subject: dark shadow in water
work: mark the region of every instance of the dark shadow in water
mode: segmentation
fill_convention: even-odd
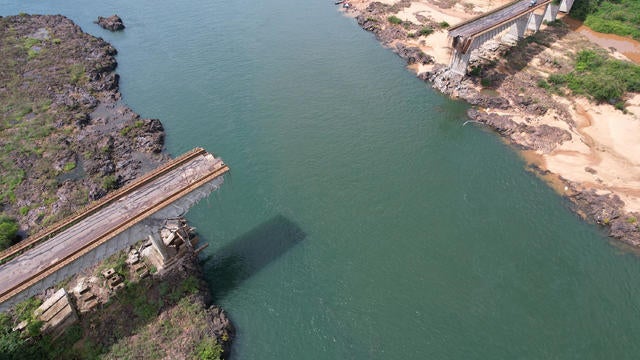
[[[285,253],[305,238],[306,234],[298,225],[282,215],[277,215],[237,238],[213,254],[203,259],[204,273],[210,284],[214,303],[225,297],[229,292],[238,287],[241,283],[261,270],[270,263]]]

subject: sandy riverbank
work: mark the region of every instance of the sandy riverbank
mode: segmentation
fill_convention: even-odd
[[[473,118],[492,127],[522,151],[523,155],[556,190],[570,199],[576,206],[576,211],[587,219],[609,226],[611,235],[634,245],[640,246],[640,231],[637,226],[640,210],[640,94],[626,98],[627,114],[608,104],[596,104],[582,97],[562,97],[550,94],[537,86],[537,81],[555,73],[572,69],[573,63],[571,55],[582,49],[598,46],[583,35],[566,26],[544,27],[537,37],[537,43],[506,50],[498,46],[481,53],[481,61],[493,63],[479,77],[466,78],[461,82],[443,76],[442,65],[448,64],[451,50],[446,28],[442,22],[452,25],[509,2],[502,0],[472,0],[464,3],[451,0],[434,1],[383,0],[382,4],[367,0],[352,0],[346,14],[355,18],[365,30],[373,31],[380,41],[406,59],[410,69],[421,78],[435,82],[436,87],[448,94],[465,99],[476,106]],[[427,36],[415,36],[424,27],[434,28],[434,32]],[[415,51],[426,53],[430,61],[416,61]],[[607,48],[611,55],[620,59],[628,59],[614,48]],[[392,15],[402,20],[403,24],[393,25],[387,20]],[[485,86],[498,96],[486,96]],[[480,79],[491,82],[490,86],[482,85]],[[415,49],[408,57],[406,48]]]

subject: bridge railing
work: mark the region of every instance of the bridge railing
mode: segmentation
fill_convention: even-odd
[[[167,195],[163,200],[151,207],[128,219],[107,233],[100,236],[84,245],[76,251],[59,260],[54,264],[50,264],[34,273],[30,274],[28,278],[18,283],[14,284],[9,289],[3,289],[0,295],[0,303],[4,302],[29,288],[68,265],[72,263],[111,239],[126,231],[152,214],[162,209],[183,196],[224,174],[228,172],[229,168],[226,164],[222,163],[215,170],[194,182]],[[184,163],[186,159],[194,157],[194,152],[198,155],[203,153],[199,149],[195,149],[196,151],[188,153],[175,160],[182,159],[178,162]],[[166,167],[153,175],[149,177],[157,177],[162,173],[167,172]],[[175,168],[175,162],[172,162],[168,167]],[[135,187],[142,185],[139,181]],[[145,179],[144,183],[148,183],[149,179]],[[132,190],[130,187],[127,192]],[[112,197],[109,201],[113,201]]]
[[[455,30],[460,27],[466,25],[496,12],[502,10],[522,1],[523,0],[516,0],[512,2],[511,2],[499,7],[492,10],[486,13],[478,15],[467,20],[452,26],[448,28],[449,33],[450,35],[451,31]]]
[[[78,211],[73,215],[62,220],[40,231],[34,235],[0,252],[0,264],[4,263],[19,254],[52,237],[77,223],[84,218],[93,214],[107,206],[117,199],[129,193],[138,187],[148,183],[165,173],[198,156],[205,154],[207,152],[202,148],[194,148],[194,149],[176,158],[169,161],[155,169],[132,182],[117,190],[108,194],[99,200],[90,204]]]

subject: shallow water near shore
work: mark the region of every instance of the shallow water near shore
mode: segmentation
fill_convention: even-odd
[[[474,124],[463,125],[467,106],[437,94],[403,68],[403,62],[326,1],[295,3],[284,1],[205,1],[179,2],[140,0],[97,3],[84,0],[61,0],[54,3],[0,0],[0,15],[27,13],[60,13],[71,18],[87,32],[104,38],[117,48],[123,100],[144,117],[160,117],[167,131],[167,150],[176,156],[198,145],[223,157],[232,169],[221,190],[191,210],[188,217],[210,245],[203,255],[204,265],[216,302],[227,309],[239,332],[233,347],[233,359],[571,359],[635,359],[640,351],[640,313],[639,258],[610,245],[595,226],[584,224],[566,208],[566,202],[526,169],[523,161],[494,134]],[[109,33],[91,22],[114,13],[122,17],[127,27],[123,33]]]

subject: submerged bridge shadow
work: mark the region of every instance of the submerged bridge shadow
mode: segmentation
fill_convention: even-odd
[[[305,239],[307,235],[297,224],[282,215],[277,215],[255,227],[250,231],[238,237],[213,254],[206,256],[203,260],[203,265],[205,276],[210,282],[213,301],[216,302],[223,298],[231,291],[239,286],[244,281],[251,277]]]

